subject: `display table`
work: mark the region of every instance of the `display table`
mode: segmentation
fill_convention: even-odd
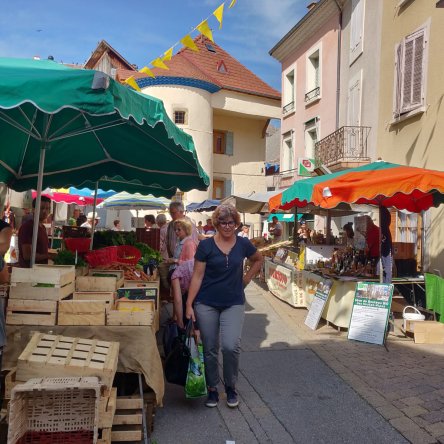
[[[7,343],[4,350],[2,369],[10,369],[16,366],[18,358],[35,332],[40,332],[44,333],[89,339],[95,339],[120,343],[118,364],[117,371],[125,373],[139,373],[143,374],[147,385],[155,392],[157,403],[161,406],[164,394],[164,380],[162,364],[158,350],[155,336],[150,326],[18,326],[6,325]]]

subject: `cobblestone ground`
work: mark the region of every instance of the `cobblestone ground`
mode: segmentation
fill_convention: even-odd
[[[307,313],[306,309],[296,309],[279,300],[266,290],[254,284],[276,312],[305,344],[315,352],[319,357],[406,438],[413,443],[444,443],[444,347],[439,345],[415,344],[412,339],[404,337],[400,330],[401,322],[397,321],[395,332],[389,335],[386,347],[348,340],[346,331],[339,332],[331,326],[322,325],[314,332],[303,324]]]

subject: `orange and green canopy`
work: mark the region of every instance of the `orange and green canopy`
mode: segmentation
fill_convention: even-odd
[[[378,161],[363,166],[325,175],[298,181],[281,193],[271,198],[269,202],[270,211],[278,209],[287,210],[296,206],[301,208],[310,204],[328,209],[336,208],[340,203],[368,204],[395,208],[412,212],[417,212],[438,206],[444,202],[444,172],[395,164],[382,161]]]

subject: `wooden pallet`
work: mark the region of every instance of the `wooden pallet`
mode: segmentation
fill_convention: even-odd
[[[106,310],[109,311],[114,305],[115,297],[115,293],[111,291],[103,292],[96,291],[94,292],[73,292],[73,300],[92,301],[106,301]]]
[[[111,387],[116,372],[119,350],[119,343],[68,337],[39,333],[35,333],[18,359],[17,367],[16,380],[21,381],[26,381],[31,378],[41,377],[74,376],[98,376],[105,387]]]
[[[142,400],[140,398],[132,397],[117,397],[116,406],[116,411],[111,429],[103,429],[98,441],[96,442],[99,444],[110,444],[113,442],[140,442],[143,438],[143,428],[142,424],[143,418]]]
[[[51,326],[56,325],[57,311],[57,301],[48,300],[18,299],[10,299],[8,303],[6,317],[6,324],[11,325],[40,325]]]
[[[105,325],[105,316],[107,303],[104,301],[73,300],[61,301],[58,304],[58,325]]]

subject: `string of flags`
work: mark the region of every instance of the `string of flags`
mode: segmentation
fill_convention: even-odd
[[[219,24],[219,29],[221,29],[223,21],[225,4],[229,2],[224,2],[214,10],[208,17],[193,28],[191,32],[186,35],[172,46],[160,56],[154,59],[150,63],[151,67],[145,66],[138,71],[145,74],[150,77],[155,78],[152,68],[154,67],[166,70],[170,69],[165,62],[168,62],[173,56],[174,49],[180,45],[198,53],[199,49],[190,34],[197,30],[202,35],[206,37],[211,41],[214,42],[212,29],[210,28],[209,23],[210,18],[215,17],[215,18]],[[124,81],[135,90],[140,91],[140,89],[133,75]],[[237,0],[231,0],[227,9],[231,9],[236,4]]]

